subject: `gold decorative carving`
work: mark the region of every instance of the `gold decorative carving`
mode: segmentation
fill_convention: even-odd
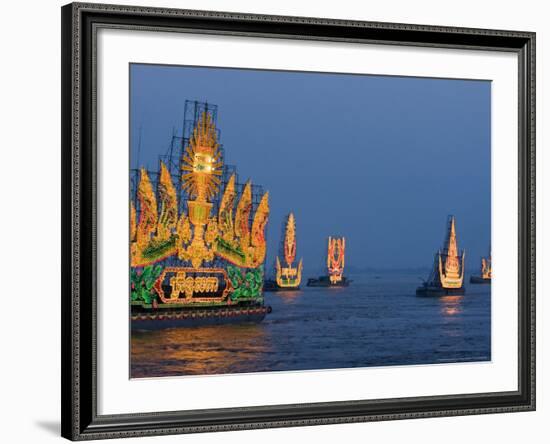
[[[300,286],[302,274],[302,258],[299,262],[297,267],[293,267],[293,263],[296,255],[296,233],[295,218],[292,212],[290,213],[287,219],[285,230],[285,236],[283,242],[283,252],[286,263],[286,267],[282,267],[278,255],[276,258],[276,281],[278,286],[281,287],[295,288]]]
[[[198,269],[190,267],[166,267],[155,283],[154,288],[162,302],[168,304],[188,304],[206,302],[221,302],[227,300],[228,295],[232,290],[232,286],[225,269],[219,268],[200,268]],[[162,285],[167,280],[172,292],[167,296]],[[197,296],[206,293],[217,293],[217,295],[205,296]],[[221,292],[220,289],[225,286]]]
[[[447,243],[443,255],[442,255],[441,250],[438,254],[438,269],[440,282],[443,288],[461,288],[463,284],[464,272],[465,252],[463,251],[462,256],[459,258],[456,234],[455,218],[451,217]],[[444,264],[441,256],[445,256]]]
[[[328,244],[327,265],[329,277],[330,282],[334,284],[342,281],[344,267],[345,265],[345,238],[335,238],[329,237]]]

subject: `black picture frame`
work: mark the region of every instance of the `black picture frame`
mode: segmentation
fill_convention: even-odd
[[[73,3],[62,7],[62,98],[62,434],[66,439],[77,440],[309,425],[535,410],[535,32],[525,32],[295,17],[274,16],[95,4]],[[518,391],[492,393],[353,401],[129,414],[101,416],[97,414],[96,345],[96,171],[95,31],[100,27],[154,30],[333,41],[513,52],[517,54],[519,69],[519,131],[518,148],[519,170],[519,196],[518,339]]]

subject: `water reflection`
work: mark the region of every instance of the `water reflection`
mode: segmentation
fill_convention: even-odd
[[[447,295],[449,296],[444,296],[440,298],[441,306],[441,313],[446,316],[452,317],[461,314],[463,311],[463,306],[462,306],[464,295]]]
[[[270,352],[270,343],[267,339],[266,331],[262,324],[244,324],[240,325],[223,325],[172,329],[160,331],[144,332],[133,332],[131,344],[131,372],[133,378],[175,375],[222,374],[244,372],[263,354]]]
[[[191,327],[153,332],[133,332],[131,344],[131,371],[134,378],[147,377],[287,371],[397,365],[426,364],[445,362],[476,362],[491,359],[490,285],[468,288],[466,296],[446,296],[438,298],[418,298],[410,291],[416,286],[416,272],[398,274],[390,271],[381,280],[369,280],[362,275],[354,275],[354,285],[346,288],[315,288],[305,287],[299,291],[274,292],[266,293],[266,304],[274,309],[260,324]]]
[[[276,296],[280,297],[281,301],[285,304],[290,304],[294,303],[298,297],[304,293],[300,290],[289,290],[285,291],[281,291],[276,293]]]

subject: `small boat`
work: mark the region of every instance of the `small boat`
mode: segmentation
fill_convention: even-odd
[[[318,278],[309,278],[307,284],[308,287],[348,287],[352,280],[347,279],[346,277],[342,277],[340,281],[335,282],[331,282],[329,276],[322,276]]]
[[[470,283],[475,284],[490,284],[492,277],[492,264],[491,253],[488,258],[481,258],[481,267],[479,276],[470,276]]]
[[[421,296],[432,296],[461,295],[466,292],[463,285],[464,275],[465,251],[459,253],[457,244],[456,223],[454,216],[450,216],[448,222],[447,234],[443,248],[435,254],[434,263],[432,270],[428,278],[421,286],[416,289],[416,295]]]
[[[328,237],[327,265],[328,275],[317,278],[309,278],[307,284],[310,287],[347,287],[352,281],[348,279],[343,275],[345,262],[345,238],[336,238]]]
[[[284,235],[281,248],[285,262],[285,266],[281,266],[281,262],[278,254],[276,257],[276,265],[275,269],[276,273],[275,279],[267,279],[264,283],[263,291],[295,291],[300,289],[302,274],[302,259],[298,262],[297,266],[293,265],[296,254],[296,227],[294,214],[290,213],[287,217],[284,227]]]

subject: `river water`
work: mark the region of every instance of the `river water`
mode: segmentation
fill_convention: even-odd
[[[420,281],[418,272],[349,274],[353,282],[348,288],[307,288],[294,292],[265,293],[265,302],[274,309],[262,323],[182,328],[152,332],[133,332],[131,338],[131,378],[185,375],[220,374],[360,367],[482,361],[491,360],[491,285],[467,285],[465,296],[417,297],[414,292]]]

